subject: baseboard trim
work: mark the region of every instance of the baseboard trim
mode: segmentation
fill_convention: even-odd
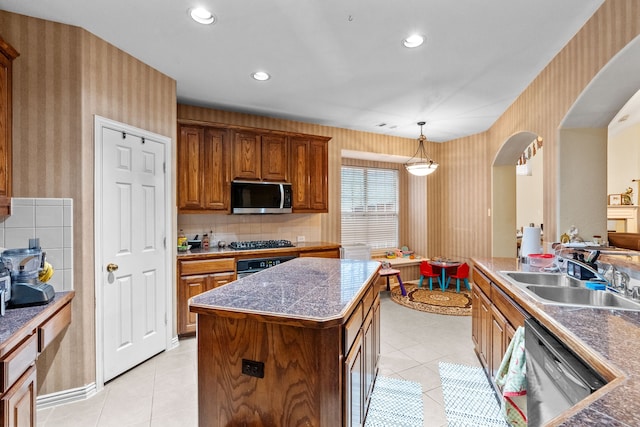
[[[36,397],[36,404],[37,410],[44,409],[51,407],[87,399],[95,395],[97,391],[96,383],[94,382],[85,386],[61,391]]]

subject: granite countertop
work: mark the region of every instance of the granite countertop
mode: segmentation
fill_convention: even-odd
[[[74,296],[75,292],[71,291],[65,292],[56,292],[54,299],[46,305],[41,305],[28,307],[8,309],[5,312],[5,316],[0,317],[0,355],[4,353],[4,349],[9,343],[15,339],[20,338],[21,333],[30,334],[34,328],[61,307]]]
[[[490,279],[501,288],[534,317],[564,341],[566,345],[583,358],[607,368],[610,381],[607,385],[566,412],[559,425],[568,426],[598,426],[602,425],[621,426],[640,426],[640,312],[608,309],[573,307],[544,304],[540,303],[501,277],[497,272],[520,270],[520,266],[516,259],[504,258],[474,258],[473,262],[489,274]]]
[[[374,277],[380,266],[380,262],[372,261],[306,257],[294,259],[290,261],[245,277],[191,298],[190,303],[190,311],[202,314],[231,315],[239,313],[252,314],[264,320],[276,322],[307,321],[305,325],[319,328],[333,325],[336,321],[341,322],[352,307],[353,303],[360,299],[367,285]]]
[[[236,250],[232,249],[227,246],[225,248],[211,247],[204,249],[202,248],[192,249],[185,252],[177,252],[178,259],[196,258],[210,255],[218,257],[227,255],[232,256],[255,255],[259,254],[266,257],[271,253],[294,252],[298,252],[308,250],[316,250],[340,248],[340,245],[336,243],[324,242],[296,242],[293,247],[258,249],[250,249]]]

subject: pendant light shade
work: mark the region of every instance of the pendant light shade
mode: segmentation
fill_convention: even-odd
[[[413,175],[418,176],[425,176],[431,174],[440,166],[430,158],[426,153],[424,146],[424,142],[426,141],[426,137],[423,135],[422,128],[425,124],[425,122],[420,122],[416,123],[420,126],[420,136],[418,140],[419,144],[416,152],[412,158],[404,164],[407,171]]]

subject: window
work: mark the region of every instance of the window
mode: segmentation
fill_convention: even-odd
[[[364,243],[368,244],[373,249],[398,247],[398,171],[393,169],[386,169],[366,167],[342,166],[341,171],[341,244],[346,245]]]

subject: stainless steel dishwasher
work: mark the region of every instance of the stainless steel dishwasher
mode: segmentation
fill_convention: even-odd
[[[594,371],[570,351],[555,337],[534,319],[525,319],[525,343],[527,378],[527,410],[528,426],[535,427],[543,425],[607,383]]]

